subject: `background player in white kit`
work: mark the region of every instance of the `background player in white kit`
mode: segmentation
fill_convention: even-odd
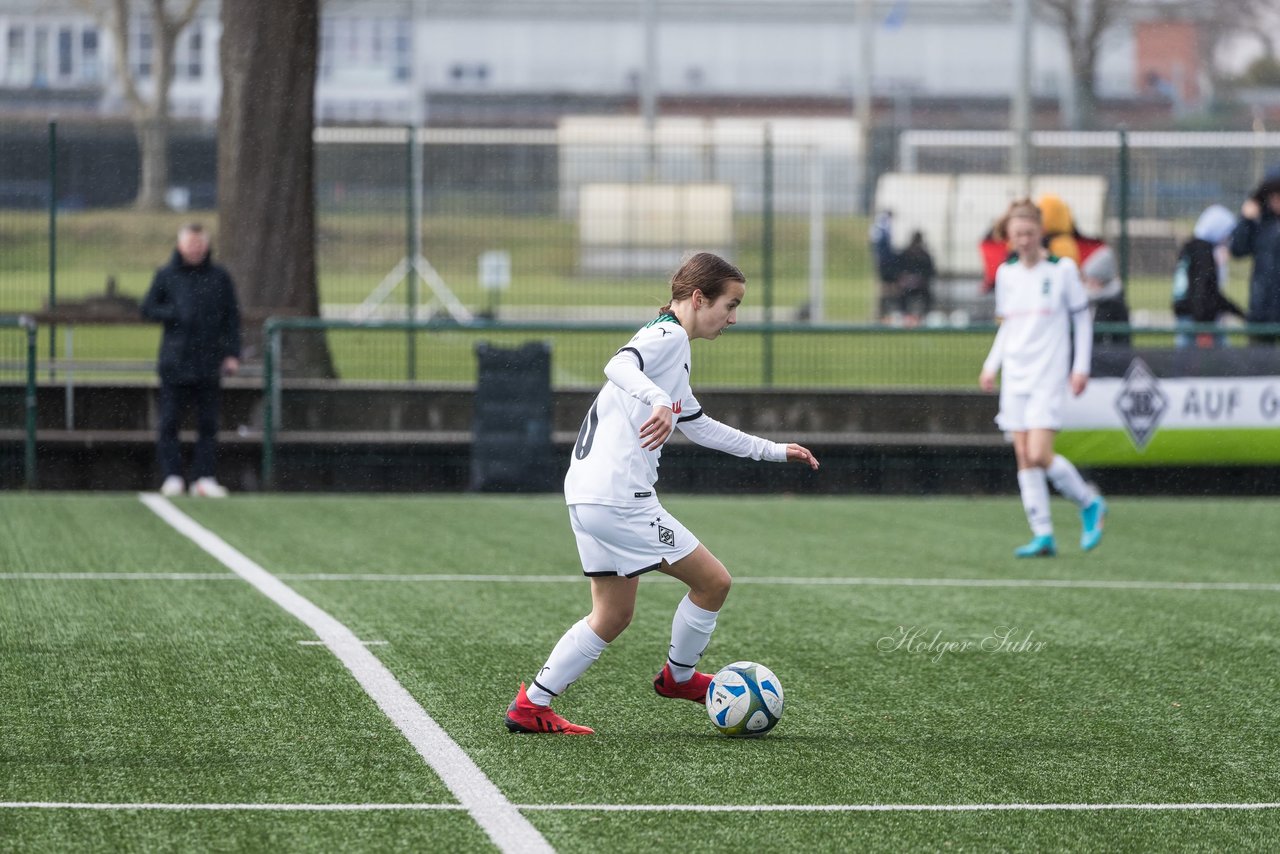
[[[745,292],[745,278],[737,267],[710,253],[698,253],[681,266],[671,281],[671,302],[605,365],[607,380],[589,410],[576,441],[564,490],[583,568],[591,583],[592,611],[564,634],[528,688],[522,683],[506,714],[505,723],[511,732],[592,733],[590,728],[570,723],[550,709],[549,703],[579,677],[631,622],[640,575],[655,569],[684,582],[690,589],[676,609],[667,661],[653,682],[658,695],[703,703],[710,677],[694,670],[716,625],[717,615],[729,592],[731,577],[721,562],[660,504],[654,491],[661,448],[675,427],[699,444],[739,456],[777,462],[795,461],[819,468],[815,456],[801,445],[771,442],[728,427],[707,416],[690,389],[690,339],[715,339],[733,322]]]
[[[1087,552],[1099,544],[1107,509],[1105,501],[1084,481],[1072,463],[1053,451],[1054,436],[1060,425],[1068,387],[1077,396],[1084,392],[1090,375],[1092,332],[1087,296],[1074,261],[1052,257],[1042,248],[1043,230],[1039,209],[1027,199],[1014,202],[1005,216],[1006,229],[1013,253],[996,275],[996,314],[1001,324],[978,380],[984,391],[994,391],[997,372],[1001,373],[998,427],[1013,437],[1021,498],[1034,539],[1014,552],[1019,558],[1056,555],[1047,481],[1081,509],[1082,524],[1081,547]]]

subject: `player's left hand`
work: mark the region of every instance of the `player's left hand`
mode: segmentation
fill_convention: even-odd
[[[674,412],[669,406],[655,405],[650,416],[641,427],[640,432],[641,446],[646,450],[654,450],[662,446],[671,435],[674,427]]]
[[[1089,375],[1082,373],[1072,373],[1070,376],[1070,384],[1071,390],[1074,396],[1079,396],[1084,392],[1089,380]]]
[[[795,462],[806,463],[810,466],[811,470],[817,470],[819,467],[819,463],[813,453],[806,448],[798,444],[792,443],[787,445],[787,462]]]

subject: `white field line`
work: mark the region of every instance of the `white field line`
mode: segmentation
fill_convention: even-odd
[[[297,645],[308,646],[324,646],[326,642],[315,640],[304,640],[296,642],[299,644]],[[361,641],[366,646],[381,646],[388,645],[388,642],[384,640],[374,640],[372,641]]]
[[[735,576],[734,585],[910,587],[977,588],[1053,588],[1072,589],[1280,592],[1280,583],[1061,579],[980,579],[921,577],[791,577]],[[275,578],[298,582],[503,583],[528,584],[557,583],[581,583],[583,576],[571,572],[555,575],[393,573],[280,573]],[[182,573],[69,573],[0,573],[0,580],[86,580],[90,581],[143,580],[238,580],[238,576],[226,574]],[[674,582],[668,577],[657,575],[654,580]]]
[[[308,626],[349,670],[361,686],[404,735],[462,805],[501,851],[553,852],[550,844],[416,701],[374,654],[367,649],[350,629],[185,514],[159,494],[141,494],[140,500],[160,517],[293,616]]]
[[[1008,579],[981,579],[862,577],[790,577],[734,576],[735,585],[933,587],[1016,588],[1052,588],[1162,590],[1207,590],[1280,592],[1280,583],[1143,581],[1138,580]],[[561,575],[527,575],[443,574],[309,573],[283,574],[279,577],[295,581],[326,582],[365,582],[576,583],[582,580],[582,575],[568,573]],[[675,581],[659,574],[658,580]]]
[[[536,812],[615,812],[782,813],[948,812],[1064,812],[1087,811],[1252,811],[1280,809],[1280,802],[1244,802],[1240,803],[987,803],[965,804],[745,804],[740,805],[658,804],[528,804],[512,805],[515,810]],[[317,812],[427,811],[460,811],[468,808],[461,804],[405,803],[107,803],[82,802],[0,802],[0,809],[51,809],[117,811],[250,811]]]
[[[555,804],[535,805],[520,805],[519,809],[533,811],[665,812],[736,813],[765,812],[974,812],[997,811],[1007,812],[1072,811],[1104,811],[1266,810],[1280,808],[1280,802],[1261,803],[1067,803],[1057,804],[1015,803],[955,804],[841,804],[815,805],[783,804],[764,805],[624,804],[566,805]]]
[[[161,573],[131,572],[33,572],[29,573],[0,573],[0,580],[57,580],[102,581],[122,580],[133,581],[160,580],[183,581],[214,581],[231,580],[240,581],[239,577],[231,573]]]

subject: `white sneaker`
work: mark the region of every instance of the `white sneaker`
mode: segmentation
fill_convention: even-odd
[[[182,495],[185,488],[185,484],[183,478],[178,475],[169,475],[163,482],[160,488],[160,492],[163,496],[170,497],[174,497]]]
[[[212,477],[202,477],[192,483],[189,491],[192,496],[212,498],[222,498],[227,497],[228,491],[225,487],[221,485]]]

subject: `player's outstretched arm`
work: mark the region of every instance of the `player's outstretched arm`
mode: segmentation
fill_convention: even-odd
[[[796,443],[791,443],[786,446],[787,460],[789,462],[807,463],[813,471],[819,469],[819,463],[813,453],[806,448]]]

